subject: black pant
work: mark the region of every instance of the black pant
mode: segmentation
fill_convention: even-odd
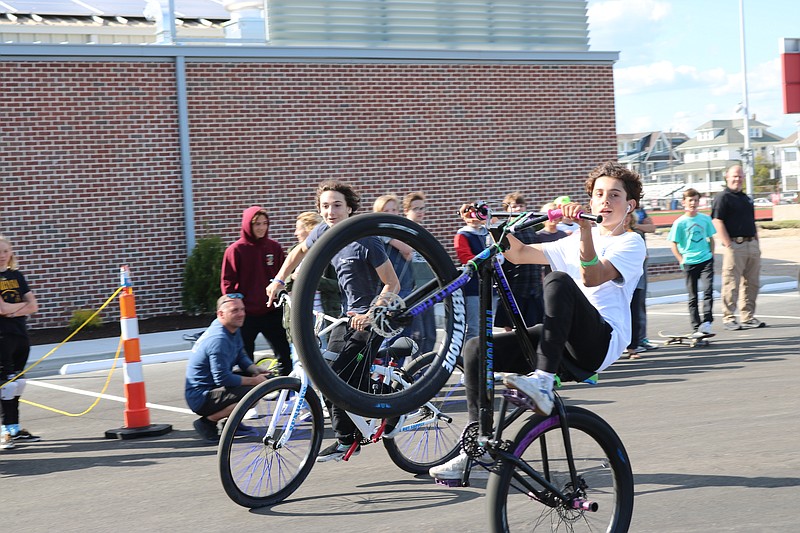
[[[636,288],[633,293],[630,307],[631,311],[631,341],[627,348],[633,349],[639,346],[646,337],[646,289]]]
[[[705,262],[691,265],[685,265],[685,277],[690,319],[693,330],[697,330],[703,322],[713,322],[712,308],[713,304],[713,281],[714,267],[712,258]],[[698,280],[702,280],[703,294],[703,315],[701,319],[698,307]]]
[[[0,337],[0,384],[5,384],[12,375],[18,374],[24,370],[30,353],[30,342],[28,337],[23,335],[5,334]],[[6,400],[0,400],[0,404],[2,407],[2,425],[19,424],[19,395],[14,396],[16,397]]]
[[[604,362],[613,330],[579,289],[572,278],[562,272],[552,272],[544,279],[544,320],[542,325],[527,328],[527,333],[536,349],[536,368],[551,373],[557,373],[563,356],[570,358],[571,362],[587,371],[594,372]],[[511,372],[525,374],[534,370],[522,350],[515,331],[493,335],[493,368],[495,372]],[[462,352],[464,359],[465,381],[469,420],[474,421],[478,420],[479,374],[481,355],[479,337],[468,340]]]
[[[292,364],[289,344],[282,321],[283,317],[279,310],[261,315],[247,315],[243,325],[240,329],[245,349],[250,358],[254,360],[255,340],[259,333],[263,335],[271,346],[280,364],[280,375],[288,375],[292,369]]]
[[[371,384],[369,371],[372,363],[372,357],[368,355],[358,360],[359,354],[376,354],[383,338],[378,335],[363,331],[357,331],[343,324],[338,324],[331,332],[327,350],[339,354],[338,358],[331,365],[332,369],[351,386],[363,391],[368,391]],[[331,424],[338,440],[344,444],[352,444],[356,436],[356,427],[344,409],[327,402],[331,415]],[[369,342],[369,347],[365,349]]]

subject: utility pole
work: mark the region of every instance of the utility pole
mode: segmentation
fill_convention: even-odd
[[[743,108],[744,118],[743,122],[744,136],[744,157],[745,161],[744,170],[746,181],[746,193],[752,197],[753,193],[753,174],[754,172],[752,155],[750,145],[749,108],[747,78],[745,35],[744,0],[739,0],[740,12],[740,34],[741,56],[743,84]]]

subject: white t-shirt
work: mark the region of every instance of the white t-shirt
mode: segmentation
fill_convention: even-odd
[[[598,371],[605,369],[620,357],[630,343],[631,335],[631,322],[630,303],[639,279],[643,272],[643,264],[647,248],[642,238],[634,232],[626,232],[617,236],[601,236],[597,227],[592,229],[594,246],[599,258],[609,260],[622,276],[595,287],[585,287],[581,279],[580,266],[580,230],[565,238],[552,242],[542,244],[543,251],[553,270],[566,272],[573,279],[592,305],[596,307],[602,317],[613,329],[606,357]]]

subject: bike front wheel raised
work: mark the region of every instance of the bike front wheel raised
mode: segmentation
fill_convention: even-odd
[[[221,481],[226,494],[237,504],[252,508],[261,507],[281,502],[295,491],[308,475],[320,450],[324,428],[324,420],[320,400],[309,386],[301,398],[301,382],[295,378],[281,377],[268,380],[253,388],[237,405],[229,417],[222,432],[218,448],[218,464]],[[285,443],[280,440],[288,431],[291,435]],[[292,416],[296,404],[300,406],[296,415]]]
[[[435,395],[442,387],[454,369],[463,343],[465,327],[464,300],[460,289],[446,297],[436,297],[436,293],[455,279],[457,274],[453,261],[434,237],[418,224],[399,216],[376,213],[355,216],[330,228],[314,244],[303,260],[292,293],[292,336],[299,356],[307,372],[326,398],[343,409],[368,418],[388,418],[413,411]],[[383,246],[389,253],[394,253],[392,241],[403,243],[412,249],[412,260],[393,265],[400,279],[412,272],[423,272],[428,280],[386,308],[383,314],[375,315],[367,342],[356,357],[343,357],[331,366],[321,353],[314,315],[314,301],[320,280],[329,264],[339,265],[343,262],[367,259],[353,257],[352,249],[368,241],[372,247]],[[390,389],[370,381],[370,365],[377,356],[377,349],[384,339],[391,339],[397,336],[410,336],[421,346],[432,346],[433,362],[409,387]],[[341,285],[365,281],[339,279]],[[412,318],[407,311],[416,306],[416,316]],[[428,331],[421,338],[416,333],[416,329]],[[423,329],[415,326],[424,323],[431,325]]]
[[[632,517],[634,493],[633,476],[628,456],[620,439],[609,425],[594,413],[577,407],[567,407],[566,411],[573,457],[577,473],[578,487],[574,486],[570,474],[560,420],[556,415],[531,417],[521,429],[513,442],[512,453],[520,458],[563,493],[572,495],[580,500],[597,504],[597,511],[577,509],[554,496],[520,468],[509,462],[500,465],[497,472],[491,476],[487,488],[491,530],[495,532],[546,531],[602,531],[622,533],[627,531]]]

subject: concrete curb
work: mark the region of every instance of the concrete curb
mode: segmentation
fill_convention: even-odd
[[[121,368],[124,362],[124,356],[121,355],[118,359],[104,359],[74,363],[69,363],[62,366],[58,372],[62,375],[67,375],[100,370],[107,370],[113,368]],[[188,359],[191,350],[178,351],[146,355],[141,356],[141,361],[143,365],[157,363],[180,361]]]

